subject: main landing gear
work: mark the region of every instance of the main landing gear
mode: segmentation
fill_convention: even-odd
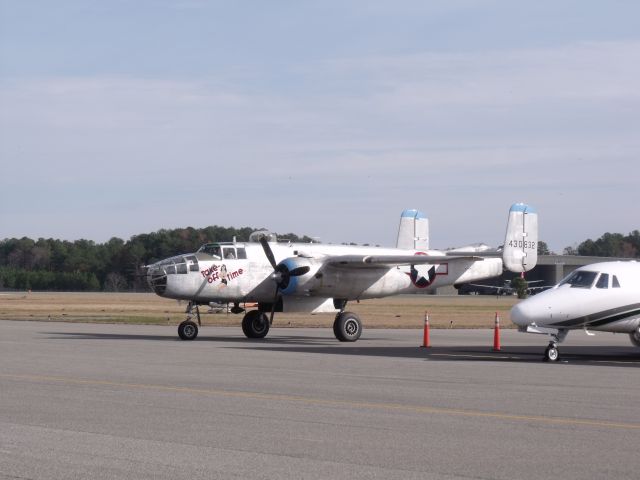
[[[333,325],[333,331],[336,338],[342,342],[354,342],[360,338],[363,329],[361,320],[355,313],[349,312],[341,312],[336,315]],[[265,313],[257,310],[253,310],[246,313],[242,321],[242,330],[246,337],[252,339],[263,338],[268,334],[270,327],[269,316]]]
[[[265,313],[258,310],[253,310],[246,313],[242,321],[242,328],[243,332],[247,338],[255,339],[256,338],[264,338],[270,330],[270,323],[269,319]]]
[[[360,318],[355,313],[349,312],[341,312],[336,315],[333,327],[334,334],[337,339],[342,342],[355,342],[361,336],[362,330],[362,324]]]

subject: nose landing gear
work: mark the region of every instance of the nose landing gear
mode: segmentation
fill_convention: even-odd
[[[193,340],[197,337],[198,333],[198,326],[201,325],[200,313],[199,312],[198,304],[190,301],[186,309],[187,317],[184,321],[179,324],[178,329],[178,335],[180,339],[185,340]],[[192,319],[194,315],[194,309],[195,311],[195,315],[197,319],[197,325]]]
[[[550,342],[544,353],[544,361],[554,362],[558,360],[559,358],[559,353],[556,342]]]
[[[557,332],[549,334],[551,338],[550,342],[545,351],[544,355],[543,360],[547,362],[554,362],[558,361],[560,357],[558,348],[558,344],[562,342],[566,337],[569,331],[565,329],[558,329]]]

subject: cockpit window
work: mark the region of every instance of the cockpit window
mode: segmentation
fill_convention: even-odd
[[[568,277],[559,284],[560,286],[568,284],[572,287],[583,288],[589,288],[592,286],[595,279],[599,272],[581,270],[577,270],[572,272]]]
[[[180,264],[176,264],[176,270],[178,274],[184,274],[188,273],[188,271],[186,263],[178,263]]]
[[[217,259],[221,259],[221,249],[219,245],[215,244],[204,244],[198,251],[212,256]]]
[[[237,258],[240,259],[246,259],[247,257],[246,253],[246,249],[243,247],[238,247],[237,250]]]
[[[605,273],[602,273],[598,279],[597,283],[596,284],[596,288],[604,289],[608,289],[609,279],[609,275]]]
[[[233,247],[224,247],[223,250],[223,255],[225,259],[236,259],[237,257],[236,258],[235,248]]]
[[[199,270],[198,261],[196,256],[195,255],[191,255],[186,257],[187,264],[189,267],[189,271],[198,272]]]
[[[612,280],[612,288],[621,288],[620,284],[616,275],[613,275]]]

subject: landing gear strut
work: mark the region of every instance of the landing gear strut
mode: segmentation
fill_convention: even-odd
[[[179,324],[178,329],[178,334],[180,339],[185,340],[193,340],[197,337],[198,333],[198,326],[201,325],[200,313],[199,312],[198,304],[190,301],[186,309],[187,317],[184,321]],[[197,319],[197,325],[192,319],[194,315],[194,309],[195,311],[195,315]]]

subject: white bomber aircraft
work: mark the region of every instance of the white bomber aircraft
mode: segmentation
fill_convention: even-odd
[[[356,341],[362,333],[362,323],[356,314],[344,310],[348,302],[408,293],[425,293],[446,285],[454,285],[499,276],[505,267],[514,272],[524,272],[534,267],[537,261],[538,224],[536,210],[524,204],[515,204],[510,208],[505,241],[502,251],[487,251],[488,247],[469,247],[443,252],[428,249],[428,219],[416,210],[405,210],[401,217],[396,248],[387,248],[299,243],[277,243],[272,235],[255,231],[249,242],[206,243],[195,253],[173,257],[146,267],[148,282],[155,292],[163,297],[188,301],[187,319],[178,326],[179,338],[190,341],[196,338],[200,321],[198,306],[210,302],[233,303],[232,313],[241,313],[245,311],[240,305],[247,302],[256,302],[259,308],[247,312],[242,321],[243,332],[249,338],[262,338],[267,335],[275,312],[337,312],[333,327],[336,338],[341,341]],[[192,320],[195,312],[197,323]]]
[[[511,311],[511,320],[517,325],[519,330],[523,332],[549,335],[551,340],[545,352],[544,360],[555,361],[559,358],[558,344],[565,340],[569,330],[582,329],[591,336],[590,330],[619,333],[628,333],[633,344],[640,347],[640,263],[633,261],[616,261],[592,264],[578,268],[572,272],[556,286],[516,304]]]

